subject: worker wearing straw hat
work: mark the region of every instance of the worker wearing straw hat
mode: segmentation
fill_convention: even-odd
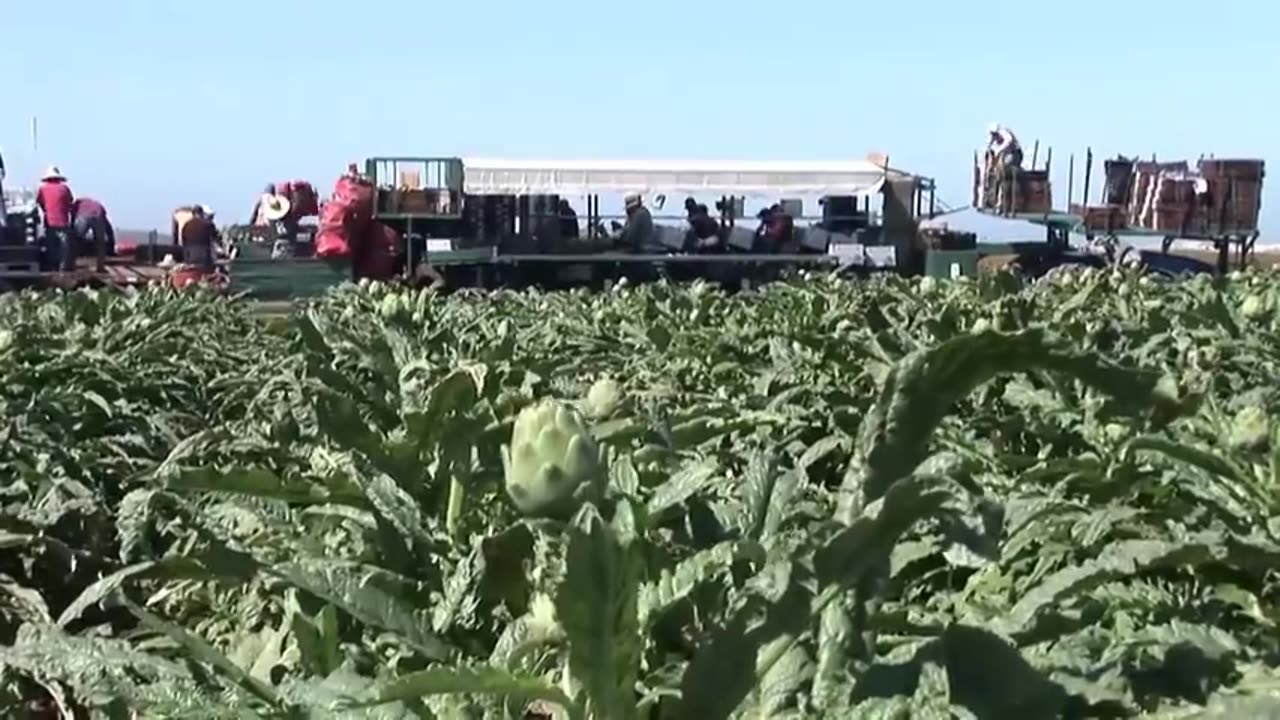
[[[251,219],[252,224],[266,230],[264,240],[271,241],[275,247],[274,252],[280,251],[281,240],[291,242],[297,237],[297,217],[292,211],[292,205],[289,198],[280,192],[275,184],[268,184],[255,203]]]
[[[270,226],[285,219],[291,212],[291,203],[287,197],[278,193],[275,184],[268,184],[255,203],[251,218],[252,224],[260,226]]]
[[[75,238],[72,230],[74,197],[60,169],[56,166],[52,166],[41,176],[41,183],[36,194],[36,201],[44,216],[46,250],[50,261],[63,271],[75,270],[76,256]]]

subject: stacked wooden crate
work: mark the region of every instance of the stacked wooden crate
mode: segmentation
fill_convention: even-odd
[[[1257,226],[1260,208],[1263,162],[1259,160],[1200,160],[1195,171],[1185,162],[1164,163],[1150,162],[1134,163],[1124,219],[1132,227],[1163,233],[1187,236],[1225,235],[1253,231]],[[1109,164],[1107,198],[1112,199],[1120,194],[1111,184]]]
[[[1127,222],[1132,227],[1161,231],[1178,231],[1189,214],[1190,206],[1189,195],[1194,195],[1194,181],[1188,178],[1189,168],[1186,162],[1163,163],[1151,162],[1139,162],[1134,165],[1133,186],[1128,207]]]
[[[1119,204],[1111,204],[1091,206],[1084,206],[1076,204],[1070,207],[1071,213],[1082,218],[1084,227],[1088,230],[1098,232],[1112,232],[1121,230],[1126,227],[1125,214],[1126,210],[1124,206]]]
[[[1225,234],[1251,231],[1257,229],[1260,211],[1262,182],[1264,175],[1264,162],[1260,160],[1218,159],[1206,159],[1199,162],[1199,172],[1208,185],[1211,200],[1208,204],[1205,221],[1210,233]]]
[[[1019,182],[1016,213],[1047,213],[1051,211],[1052,205],[1051,186],[1047,170],[1027,170],[1018,174]]]

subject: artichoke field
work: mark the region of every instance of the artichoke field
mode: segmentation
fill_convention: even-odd
[[[1007,275],[957,282],[812,280],[728,296],[707,287],[655,285],[598,292],[433,295],[375,285],[345,286],[269,324],[239,301],[169,290],[0,296],[0,718],[563,718],[575,720],[862,718],[1260,718],[1280,715],[1280,384],[1280,274],[1163,283],[1122,272],[1081,272],[1027,285]]]

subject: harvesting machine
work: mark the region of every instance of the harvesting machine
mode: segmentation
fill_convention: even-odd
[[[890,167],[884,158],[837,162],[611,161],[540,161],[462,158],[374,157],[365,162],[364,176],[373,186],[373,219],[395,230],[402,240],[400,270],[406,277],[427,266],[433,280],[453,287],[596,286],[623,276],[631,280],[709,278],[731,285],[767,280],[789,269],[811,267],[859,273],[891,270],[918,273],[941,266],[954,241],[926,249],[917,240],[917,223],[935,212],[934,181]],[[262,297],[309,294],[352,274],[347,265],[304,256],[270,259],[262,248],[244,247],[230,267],[234,287]],[[624,216],[606,211],[607,203],[626,193],[641,193],[654,215],[657,242],[651,253],[617,249],[608,226]],[[699,197],[713,200],[721,241],[713,252],[689,249],[685,215],[662,214],[670,197]],[[759,252],[754,228],[741,226],[751,216],[749,202],[784,206],[797,224],[789,252]],[[563,216],[561,199],[578,198],[582,216]],[[973,263],[953,263],[944,270],[952,275],[976,272],[976,256]],[[821,208],[819,214],[805,215],[806,202]]]
[[[1037,153],[1007,193],[991,193],[988,170],[975,158],[972,205],[981,213],[1032,222],[1045,228],[1044,241],[979,245],[974,234],[951,231],[940,220],[932,179],[895,169],[882,156],[840,162],[610,161],[540,161],[445,157],[375,157],[367,160],[359,179],[366,195],[360,221],[395,239],[396,276],[407,282],[430,281],[450,287],[598,287],[623,277],[630,280],[706,278],[732,287],[766,281],[789,271],[807,268],[861,274],[880,272],[947,277],[975,276],[981,255],[1011,256],[1024,272],[1037,276],[1060,266],[1101,266],[1121,260],[1118,238],[1137,235],[1163,239],[1160,251],[1130,249],[1125,255],[1166,276],[1227,270],[1232,248],[1244,264],[1256,240],[1262,176],[1262,161],[1201,160],[1195,173],[1187,165],[1108,161],[1102,204],[1089,205],[1093,153],[1088,153],[1082,202],[1074,205],[1075,161],[1069,160],[1067,211],[1052,208],[1051,150],[1043,168],[1037,167]],[[316,235],[305,233],[281,253],[281,244],[241,238],[226,266],[233,290],[261,299],[283,300],[314,295],[358,275],[351,257],[317,257]],[[6,191],[10,229],[0,241],[0,288],[47,284],[67,279],[49,271],[40,254],[38,211],[29,192]],[[155,246],[154,242],[127,259],[85,258],[75,283],[138,284],[167,280],[168,273],[154,264],[160,254],[175,248]],[[625,193],[641,193],[654,216],[656,235],[652,251],[621,250],[608,226],[624,216],[606,211]],[[665,214],[668,196],[707,199],[714,207],[718,242],[713,250],[691,248],[685,214]],[[753,216],[750,203],[781,206],[796,223],[787,252],[761,252],[754,228],[742,226]],[[1168,253],[1176,238],[1200,239],[1219,249],[1218,267]],[[1083,235],[1093,247],[1083,252],[1069,247],[1071,235]],[[574,199],[583,213],[565,217],[561,201]]]

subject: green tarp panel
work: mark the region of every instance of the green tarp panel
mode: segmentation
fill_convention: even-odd
[[[979,253],[977,249],[971,250],[928,250],[925,254],[925,274],[930,277],[945,279],[953,279],[961,277],[976,277],[978,273],[978,265]]]
[[[271,258],[269,248],[251,244],[240,247],[240,255],[232,261],[229,268],[232,292],[244,292],[259,300],[286,300],[316,296],[352,278],[351,266],[348,260],[329,260],[313,258]]]

